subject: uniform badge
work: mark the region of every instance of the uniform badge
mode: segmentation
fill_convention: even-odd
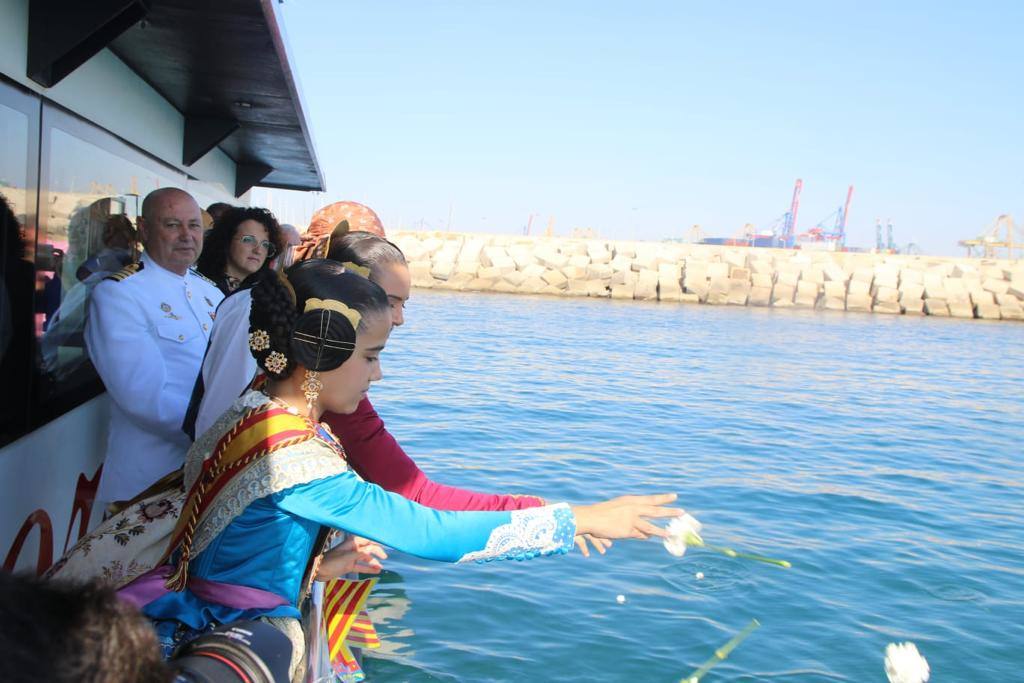
[[[204,301],[208,304],[206,305],[210,306],[211,308],[215,306],[214,305],[213,303],[208,297],[204,296]]]
[[[173,312],[171,307],[167,302],[162,302],[160,306],[161,310],[165,313],[165,317],[175,320],[179,320],[182,318]]]
[[[211,320],[211,321],[215,321],[216,313],[215,311],[208,311],[208,314]]]

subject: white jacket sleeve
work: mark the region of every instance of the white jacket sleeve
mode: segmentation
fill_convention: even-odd
[[[209,345],[202,366],[204,392],[196,418],[195,435],[197,439],[218,419],[247,388],[256,374],[258,367],[248,348],[249,318],[251,307],[251,291],[243,290],[226,297],[218,308]]]

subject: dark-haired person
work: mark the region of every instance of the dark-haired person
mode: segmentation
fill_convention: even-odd
[[[225,296],[236,290],[246,278],[259,271],[270,267],[271,259],[281,250],[282,234],[278,222],[270,211],[255,207],[230,207],[222,213],[206,236],[204,248],[196,264],[197,271],[214,282]]]
[[[171,671],[161,659],[156,636],[148,620],[134,607],[118,598],[114,590],[98,581],[81,584],[44,581],[34,577],[0,572],[0,679],[6,683],[161,683],[171,681]]]
[[[515,510],[544,505],[543,499],[529,495],[506,495],[481,493],[433,482],[404,451],[387,429],[367,397],[352,414],[325,412],[324,419],[341,440],[353,469],[366,479],[418,503],[440,510]],[[219,308],[217,320],[189,410],[193,425],[186,424],[186,432],[200,436],[252,382],[259,369],[247,346],[251,300],[249,291],[242,290],[227,298]],[[369,270],[369,279],[382,287],[387,295],[393,326],[404,324],[404,307],[410,295],[410,275],[404,256],[399,248],[385,238],[366,232],[349,232],[333,242],[328,252],[331,261],[354,263]],[[600,539],[593,539],[594,546],[603,553],[608,544]],[[578,544],[585,555],[589,553],[586,543],[581,538]]]
[[[214,202],[207,207],[205,211],[211,218],[215,222],[227,211],[234,208],[232,205],[224,202]]]
[[[333,261],[311,259],[290,268],[286,284],[273,273],[262,274],[251,290],[253,300],[248,345],[268,379],[264,390],[244,393],[192,447],[185,462],[184,481],[186,495],[168,548],[169,560],[134,578],[130,568],[120,595],[142,606],[144,613],[158,621],[158,632],[173,641],[237,619],[266,618],[290,636],[296,657],[302,657],[303,641],[299,620],[314,558],[320,554],[325,529],[344,530],[419,557],[449,562],[521,559],[568,552],[577,533],[591,533],[606,538],[646,538],[667,533],[649,519],[679,516],[681,510],[665,507],[675,495],[631,496],[587,506],[552,505],[510,512],[443,512],[427,508],[361,480],[348,466],[343,448],[320,420],[324,412],[352,413],[366,396],[371,384],[382,377],[380,358],[392,328],[390,304],[382,288]],[[144,528],[119,543],[124,548],[150,548],[144,523],[130,507],[86,538],[90,555],[103,557],[104,547],[118,541],[105,538],[125,520],[133,519]],[[87,550],[80,542],[73,553]],[[140,511],[153,503],[140,501]]]

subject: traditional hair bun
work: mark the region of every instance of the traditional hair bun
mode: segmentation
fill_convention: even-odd
[[[291,340],[291,356],[293,360],[310,370],[319,371],[329,371],[338,367],[352,355],[356,339],[356,331],[351,322],[343,315],[326,309],[316,309],[299,316],[294,324]]]

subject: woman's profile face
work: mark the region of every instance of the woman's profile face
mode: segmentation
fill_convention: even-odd
[[[269,233],[265,226],[256,220],[249,219],[242,222],[237,227],[228,252],[228,263],[235,270],[248,275],[254,273],[260,269],[268,258]]]
[[[357,333],[355,349],[349,359],[336,369],[323,373],[321,377],[324,386],[319,399],[320,406],[326,411],[343,414],[350,414],[356,411],[359,404],[366,396],[371,383],[379,380],[382,376],[380,357],[392,328],[390,317],[385,311],[365,319],[361,329]]]

